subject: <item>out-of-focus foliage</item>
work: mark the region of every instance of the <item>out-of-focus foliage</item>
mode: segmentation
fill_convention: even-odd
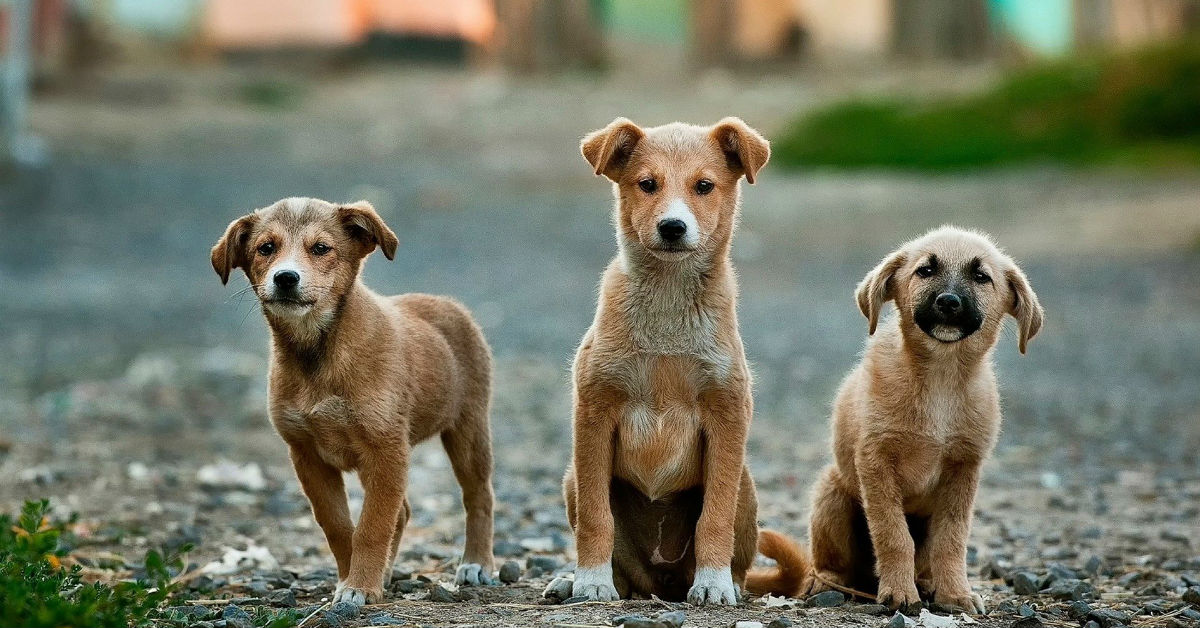
[[[802,117],[773,144],[773,153],[782,163],[794,166],[883,167],[940,170],[1044,160],[1076,164],[1103,163],[1142,165],[1200,164],[1200,40],[1121,55],[1070,60],[1029,68],[1010,76],[990,91],[968,98],[930,102],[850,100]]]
[[[66,551],[59,542],[66,529],[62,522],[52,522],[47,517],[48,501],[27,502],[16,520],[7,515],[0,515],[0,626],[21,626],[30,628],[68,626],[145,626],[174,590],[170,570],[182,568],[182,561],[176,556],[166,556],[154,550],[147,553],[144,561],[145,578],[111,585],[96,582],[83,583],[79,565],[64,565]],[[184,545],[180,550],[186,552],[191,548]]]

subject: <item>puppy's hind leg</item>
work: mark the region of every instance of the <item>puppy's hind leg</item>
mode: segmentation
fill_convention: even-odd
[[[389,587],[392,579],[392,569],[398,552],[398,548],[406,525],[411,516],[411,509],[409,501],[405,499],[403,506],[397,519],[397,523],[387,561],[387,567],[384,574],[384,588]]]
[[[441,439],[461,489],[466,516],[466,538],[463,556],[455,578],[457,584],[473,585],[492,584],[493,554],[493,510],[494,498],[491,478],[493,469],[490,428],[488,422],[488,406],[485,395],[483,403],[468,404],[458,424],[441,434]]]
[[[859,539],[855,539],[856,523],[859,508],[853,497],[840,486],[840,473],[834,466],[828,466],[813,488],[810,524],[810,547],[815,575],[806,591],[800,591],[800,595],[820,592],[837,586],[844,587],[856,586],[855,575],[863,570],[863,562],[870,562],[870,557],[861,555]]]

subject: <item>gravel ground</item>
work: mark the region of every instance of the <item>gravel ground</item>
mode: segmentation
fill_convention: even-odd
[[[22,499],[50,496],[61,514],[79,513],[77,557],[107,576],[136,573],[138,559],[148,547],[196,542],[190,561],[209,572],[190,582],[189,598],[314,608],[329,596],[332,560],[265,416],[266,330],[253,302],[220,285],[208,264],[208,249],[230,219],[283,195],[374,201],[402,239],[395,262],[372,258],[365,279],[382,292],[449,292],[471,306],[498,356],[492,421],[497,457],[497,557],[518,580],[495,588],[452,590],[455,551],[462,543],[461,507],[446,458],[435,444],[418,448],[410,477],[413,511],[389,601],[351,616],[324,609],[305,625],[608,625],[619,615],[684,611],[688,627],[785,618],[800,626],[883,626],[891,617],[866,604],[813,607],[802,601],[759,600],[735,609],[701,609],[655,601],[558,605],[542,603],[540,589],[574,557],[558,486],[569,450],[568,361],[592,314],[596,281],[613,248],[607,185],[591,177],[576,148],[578,136],[622,114],[651,124],[673,120],[710,121],[735,112],[770,136],[797,110],[855,90],[892,91],[943,82],[942,72],[803,74],[793,79],[706,75],[703,87],[645,76],[513,81],[485,74],[364,67],[335,74],[270,74],[260,67],[115,69],[41,98],[33,119],[56,155],[49,167],[0,180],[0,349],[12,358],[0,364],[0,506],[12,511]],[[803,537],[812,475],[827,461],[828,399],[861,348],[867,326],[850,298],[857,280],[898,242],[944,221],[989,230],[1021,261],[1048,312],[1048,325],[1020,358],[1011,329],[996,352],[1005,410],[1005,432],[984,476],[971,543],[970,573],[993,613],[954,621],[985,626],[1200,625],[1200,324],[1200,174],[1068,171],[1045,167],[943,176],[873,173],[786,172],[768,167],[746,192],[743,224],[734,248],[741,277],[743,334],[756,374],[756,411],[748,459],[759,485],[762,524]],[[240,87],[267,79],[287,81],[299,96],[287,110],[260,109],[239,101]],[[196,624],[238,627],[241,615],[221,601],[190,611]],[[978,69],[956,75],[949,89],[967,89],[989,74]],[[352,507],[361,505],[361,490],[351,481]]]

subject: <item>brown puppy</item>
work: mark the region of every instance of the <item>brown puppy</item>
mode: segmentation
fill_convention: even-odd
[[[392,260],[398,239],[366,201],[340,206],[315,199],[289,198],[233,221],[212,251],[212,265],[225,283],[233,268],[243,268],[273,333],[269,382],[271,420],[289,447],[295,471],[337,562],[339,581],[333,600],[360,604],[381,599],[410,509],[405,493],[410,446],[439,434],[462,490],[467,517],[465,551],[455,579],[462,585],[489,581],[492,564],[492,466],[489,418],[491,355],[481,331],[463,306],[447,298],[416,294],[383,298],[365,287],[360,280],[361,261],[378,246]],[[366,493],[357,527],[350,517],[341,473],[357,470]]]
[[[744,463],[745,442],[752,415],[751,382],[734,310],[737,290],[729,252],[740,203],[740,178],[752,183],[769,156],[769,143],[739,119],[729,117],[708,128],[676,123],[645,130],[622,118],[583,139],[581,151],[596,173],[612,180],[616,203],[614,219],[620,251],[605,271],[595,321],[582,340],[574,364],[574,459],[563,480],[568,518],[577,538],[578,562],[572,594],[599,601],[650,594],[697,603],[737,604],[740,584],[754,555],[756,502],[754,485]]]
[[[928,583],[934,602],[983,613],[983,599],[972,591],[966,575],[965,556],[980,468],[995,444],[1002,418],[991,357],[1007,313],[1018,320],[1020,353],[1042,325],[1043,311],[1023,272],[983,234],[944,227],[909,242],[883,260],[860,284],[855,297],[873,335],[860,365],[843,381],[833,409],[833,461],[814,488],[810,530],[812,569],[802,549],[775,533],[763,533],[761,549],[780,563],[780,571],[751,574],[749,589],[794,595],[838,586],[877,591],[877,600],[894,608],[919,603],[917,582]],[[885,319],[875,335],[881,307],[892,299],[898,313]]]

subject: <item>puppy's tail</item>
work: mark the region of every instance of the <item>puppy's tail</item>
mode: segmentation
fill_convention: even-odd
[[[757,595],[771,594],[795,597],[805,594],[809,590],[814,573],[807,549],[784,535],[774,531],[765,529],[758,532],[758,551],[764,555],[775,560],[777,564],[775,567],[751,570],[745,577],[745,589]]]

